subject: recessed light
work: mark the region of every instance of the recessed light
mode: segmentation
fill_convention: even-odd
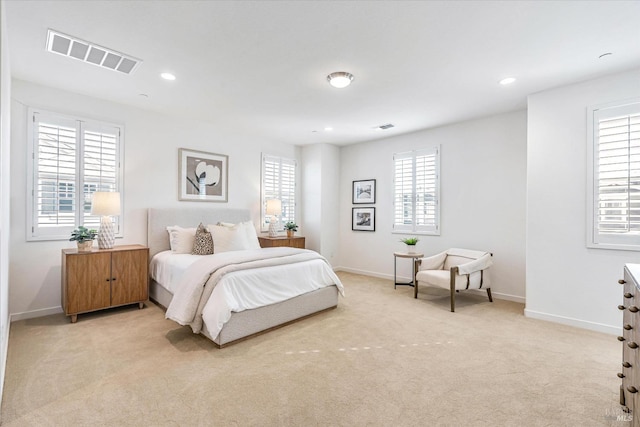
[[[517,80],[513,77],[508,77],[499,81],[499,84],[504,85],[508,85],[513,83]]]
[[[148,98],[148,95],[144,93],[137,94],[141,97]]]
[[[160,75],[163,79],[171,81],[176,80],[176,76],[171,73],[165,72]]]
[[[327,75],[327,80],[333,87],[338,88],[344,88],[350,85],[354,79],[353,75],[347,72],[335,72]]]
[[[331,127],[325,127],[324,130],[327,131],[333,131],[333,128]]]

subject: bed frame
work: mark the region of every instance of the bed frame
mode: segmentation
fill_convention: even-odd
[[[211,337],[204,324],[202,334],[208,337],[219,348],[286,325],[310,316],[336,307],[338,302],[338,291],[336,286],[329,286],[293,298],[276,304],[236,313],[232,313],[230,320],[226,323],[217,337]],[[170,249],[169,238],[166,227],[174,225],[185,227],[197,227],[198,223],[209,224],[215,224],[221,221],[235,223],[251,220],[249,210],[238,209],[168,208],[164,209],[150,208],[148,212],[148,243],[150,259],[159,252]],[[150,299],[166,309],[174,296],[166,289],[150,278]]]

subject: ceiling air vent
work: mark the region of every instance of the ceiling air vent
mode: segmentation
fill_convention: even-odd
[[[378,129],[382,130],[386,130],[394,127],[394,125],[389,123],[387,124],[385,124],[378,127]]]
[[[49,29],[47,39],[47,50],[50,52],[73,58],[102,67],[126,74],[131,74],[142,61],[133,57],[68,35]]]

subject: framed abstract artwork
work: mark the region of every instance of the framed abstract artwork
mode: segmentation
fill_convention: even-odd
[[[376,179],[371,179],[369,180],[365,180],[353,181],[352,196],[352,204],[374,204],[376,196]]]
[[[360,207],[356,208],[352,208],[352,230],[357,231],[375,231],[375,207]]]
[[[228,202],[228,156],[224,155],[180,148],[179,153],[179,200],[188,201]]]

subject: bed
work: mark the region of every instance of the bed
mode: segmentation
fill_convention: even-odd
[[[324,259],[312,251],[289,248],[268,248],[201,256],[196,255],[172,256],[168,227],[196,227],[200,224],[238,224],[250,221],[250,211],[241,209],[209,209],[193,208],[185,209],[169,208],[163,209],[149,208],[148,213],[148,242],[150,258],[150,299],[164,308],[168,317],[183,325],[188,323],[195,333],[201,333],[211,340],[219,348],[271,330],[336,307],[338,303],[338,296],[343,290],[342,285]],[[246,304],[249,308],[243,308],[241,312],[231,310],[228,316],[217,314],[213,315],[209,306],[226,305],[214,299],[226,294],[223,290],[241,281],[244,276],[255,284],[261,276],[272,286],[286,290],[286,295],[277,297],[284,300],[255,307],[256,301]],[[179,307],[192,306],[197,303],[198,307],[193,322],[186,322],[176,313]],[[223,275],[208,274],[209,264],[219,262],[218,258],[226,258],[224,268],[231,269]],[[168,275],[158,274],[159,265],[164,266],[168,259],[178,266],[179,274]],[[308,274],[306,268],[323,269],[319,279],[300,280],[301,274]],[[246,260],[255,267],[235,271],[234,263],[239,259]],[[186,276],[207,278],[204,286],[186,281]],[[313,284],[313,289],[305,288],[307,281],[323,282],[323,285]],[[288,266],[282,260],[289,257],[296,262]],[[202,296],[193,295],[192,292],[203,292]],[[320,267],[319,258],[326,267]],[[189,284],[180,288],[185,282]],[[211,300],[207,299],[210,292]]]

